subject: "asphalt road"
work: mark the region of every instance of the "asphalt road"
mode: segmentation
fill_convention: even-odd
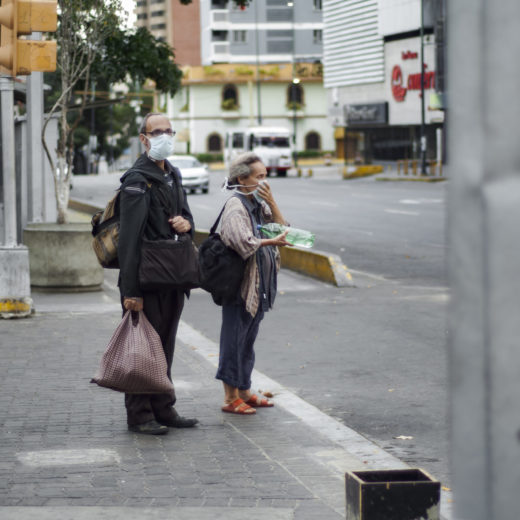
[[[446,285],[444,266],[444,224],[445,184],[376,182],[373,178],[345,181],[332,169],[315,170],[313,178],[271,178],[270,182],[283,213],[293,226],[309,229],[316,233],[316,249],[339,254],[351,270],[356,288],[337,288],[283,270],[279,280],[279,292],[274,310],[266,315],[256,346],[258,369],[330,415],[367,437],[412,466],[424,468],[450,487],[446,413],[447,398],[446,333],[445,316],[449,295]],[[195,290],[185,308],[183,319],[212,340],[218,342],[221,311],[202,290]],[[228,195],[219,190],[224,172],[212,172],[210,193],[189,195],[189,200],[198,227],[208,229]],[[101,178],[76,177],[72,197],[103,205],[117,183],[117,174]]]

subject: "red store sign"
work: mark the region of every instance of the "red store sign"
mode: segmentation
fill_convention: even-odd
[[[392,70],[391,83],[392,92],[394,99],[398,102],[404,101],[408,90],[421,90],[421,73],[413,74],[409,74],[405,84],[402,71],[400,65],[395,65]],[[435,71],[426,71],[428,65],[424,64],[424,89],[432,89],[435,85]]]

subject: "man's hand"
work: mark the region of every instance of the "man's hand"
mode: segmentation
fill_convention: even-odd
[[[186,219],[180,216],[176,216],[174,217],[169,219],[170,224],[173,229],[178,233],[186,233],[190,231],[191,230],[191,226],[190,222]]]
[[[142,311],[143,309],[143,298],[139,297],[125,297],[123,301],[123,305],[126,310],[135,311]]]

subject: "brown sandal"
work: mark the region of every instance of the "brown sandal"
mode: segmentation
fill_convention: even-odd
[[[274,403],[271,401],[265,398],[260,397],[255,394],[254,394],[250,396],[250,397],[245,403],[253,407],[273,407]]]
[[[239,398],[234,401],[222,407],[221,409],[223,412],[236,414],[243,415],[252,415],[256,413],[256,410],[247,404],[240,398]]]

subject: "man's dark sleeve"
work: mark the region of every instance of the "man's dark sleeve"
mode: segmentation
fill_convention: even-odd
[[[120,196],[120,230],[118,250],[118,255],[120,267],[120,288],[122,297],[138,297],[142,296],[138,280],[138,270],[140,259],[141,240],[148,215],[148,196],[146,182],[130,182],[123,185]]]
[[[186,190],[180,186],[182,186],[182,181],[181,174],[178,168],[174,167],[174,174],[176,177],[182,193],[182,201],[181,216],[189,221],[191,226],[190,234],[193,239],[195,228],[194,220],[188,203]]]

